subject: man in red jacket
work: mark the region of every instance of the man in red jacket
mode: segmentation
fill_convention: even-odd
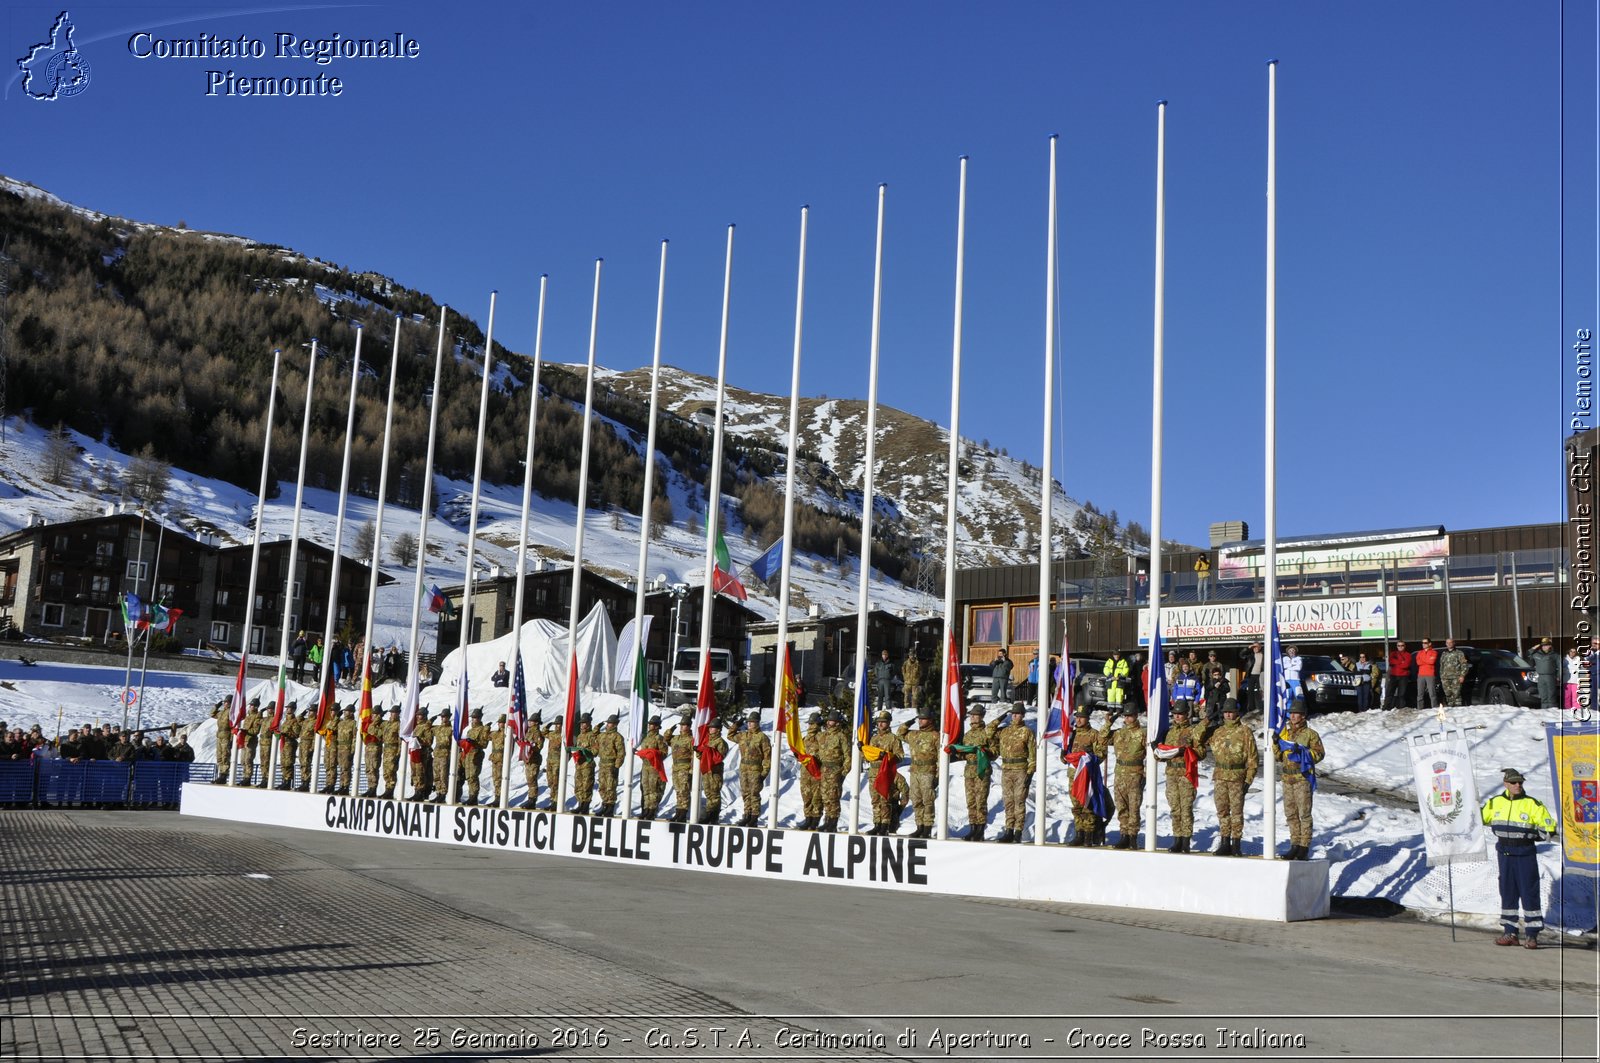
[[[1384,709],[1406,708],[1413,664],[1413,655],[1407,651],[1405,642],[1397,642],[1395,649],[1389,653]]]
[[[1438,653],[1429,639],[1423,639],[1421,648],[1412,658],[1417,680],[1417,708],[1436,708],[1440,707],[1440,693],[1437,672]]]

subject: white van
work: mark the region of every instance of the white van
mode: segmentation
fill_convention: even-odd
[[[672,671],[666,694],[667,706],[674,707],[686,704],[695,705],[698,701],[701,673],[701,650],[697,649],[679,649]],[[727,649],[713,647],[709,650],[712,679],[717,693],[723,694],[734,690],[733,654]]]

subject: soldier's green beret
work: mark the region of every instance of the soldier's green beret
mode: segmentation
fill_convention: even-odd
[[[396,706],[397,707],[392,707],[387,710],[390,715],[394,716],[398,716],[400,713],[400,708]]]
[[[1022,703],[1019,702],[1010,704],[1007,712],[1018,715],[1024,715],[1026,711],[1026,706]]]
[[[647,722],[650,725],[658,726],[662,723],[660,715],[652,715]]]
[[[1288,713],[1292,715],[1296,714],[1304,716],[1307,713],[1303,699],[1296,698],[1289,704]]]
[[[892,717],[890,712],[886,710],[881,710],[875,715],[874,719],[880,721],[889,721]]]
[[[1239,712],[1238,701],[1234,698],[1230,697],[1225,699],[1221,710],[1225,714],[1229,713],[1238,714]]]
[[[979,705],[974,704],[968,708],[966,715],[969,717],[975,717],[979,719],[983,719],[985,714],[983,708]]]
[[[930,720],[934,717],[932,711],[928,709],[919,709],[916,717],[919,721]]]
[[[1173,704],[1172,711],[1174,715],[1186,715],[1190,712],[1188,705],[1183,702],[1178,702]]]
[[[746,722],[760,723],[760,713],[756,711],[747,713]]]
[[[251,707],[259,707],[261,703],[261,697],[257,696],[251,698],[248,704]]]
[[[611,724],[616,724],[619,720],[619,715],[614,713],[607,716],[605,722]]]
[[[1137,716],[1138,712],[1137,707],[1131,703],[1125,703],[1121,709],[1121,715],[1126,716]]]
[[[1087,720],[1091,718],[1091,710],[1086,706],[1080,706],[1073,712],[1074,718]]]
[[[469,716],[474,719],[482,719],[483,713],[482,709],[472,709]]]

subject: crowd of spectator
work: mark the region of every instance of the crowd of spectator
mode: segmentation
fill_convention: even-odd
[[[135,731],[111,724],[70,728],[65,734],[53,738],[45,735],[37,723],[28,732],[20,728],[9,728],[5,721],[0,721],[0,763],[45,759],[59,759],[74,763],[93,761],[112,761],[126,763],[143,761],[194,762],[194,752],[185,734],[168,735],[177,728],[162,728],[160,733]]]

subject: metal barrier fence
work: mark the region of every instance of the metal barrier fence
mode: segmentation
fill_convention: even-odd
[[[182,762],[138,761],[129,764],[113,761],[70,762],[51,758],[0,764],[0,807],[67,808],[74,807],[177,808],[183,782],[208,782],[217,775],[213,765]]]

